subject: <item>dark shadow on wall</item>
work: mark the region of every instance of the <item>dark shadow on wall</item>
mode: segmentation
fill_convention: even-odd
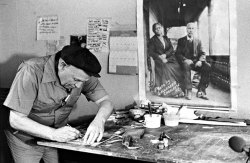
[[[9,91],[9,89],[5,88],[7,89],[0,89],[0,163],[12,163],[13,161],[11,153],[9,148],[7,144],[7,140],[4,133],[4,129],[8,127],[9,125],[9,109],[3,105],[3,103]]]
[[[12,82],[16,74],[17,69],[21,62],[28,59],[36,57],[38,57],[33,54],[24,54],[18,53],[20,54],[14,54],[6,61],[2,63],[0,63],[0,88],[10,88]]]

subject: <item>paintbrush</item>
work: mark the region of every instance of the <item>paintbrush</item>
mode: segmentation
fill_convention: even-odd
[[[175,114],[178,115],[183,106],[182,104],[178,109],[177,113]]]
[[[152,117],[152,112],[150,103],[148,103],[148,107],[150,116]]]

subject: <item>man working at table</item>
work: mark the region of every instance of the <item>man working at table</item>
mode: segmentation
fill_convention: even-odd
[[[66,142],[78,138],[81,134],[77,129],[67,126],[68,117],[71,112],[81,93],[85,95],[87,99],[96,103],[100,107],[95,117],[88,127],[83,139],[84,144],[91,144],[96,141],[100,141],[104,132],[104,124],[114,109],[107,93],[101,84],[98,79],[101,66],[98,60],[89,50],[78,46],[71,45],[65,47],[60,51],[54,55],[35,58],[24,62],[19,66],[18,71],[13,82],[8,95],[4,103],[10,110],[9,122],[11,127],[5,131],[6,136],[15,162],[22,163],[38,163],[42,159],[47,163],[58,162],[58,154],[56,149],[47,147],[39,146],[35,144],[35,138],[39,138],[61,142]]]

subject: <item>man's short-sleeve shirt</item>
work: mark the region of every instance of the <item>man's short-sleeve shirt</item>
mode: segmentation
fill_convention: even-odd
[[[50,55],[52,56],[48,56],[31,59],[22,63],[19,67],[17,73],[10,89],[10,91],[4,103],[4,105],[14,110],[26,115],[30,118],[42,124],[49,126],[56,127],[60,127],[65,124],[74,104],[75,104],[79,97],[82,92],[85,95],[87,99],[92,101],[97,102],[108,97],[107,93],[97,78],[91,77],[88,81],[84,82],[81,89],[75,88],[71,91],[70,96],[70,100],[65,104],[67,105],[62,105],[62,101],[68,96],[66,89],[61,86],[55,71],[55,55]]]

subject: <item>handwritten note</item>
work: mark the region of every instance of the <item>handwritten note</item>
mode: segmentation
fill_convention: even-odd
[[[108,52],[109,48],[108,42],[109,36],[110,21],[109,19],[99,18],[89,18],[88,21],[87,32],[88,30],[87,37],[87,48],[94,51],[99,52]]]
[[[59,20],[58,16],[54,15],[55,16],[43,16],[38,18],[37,23],[37,40],[59,40],[60,38]]]

